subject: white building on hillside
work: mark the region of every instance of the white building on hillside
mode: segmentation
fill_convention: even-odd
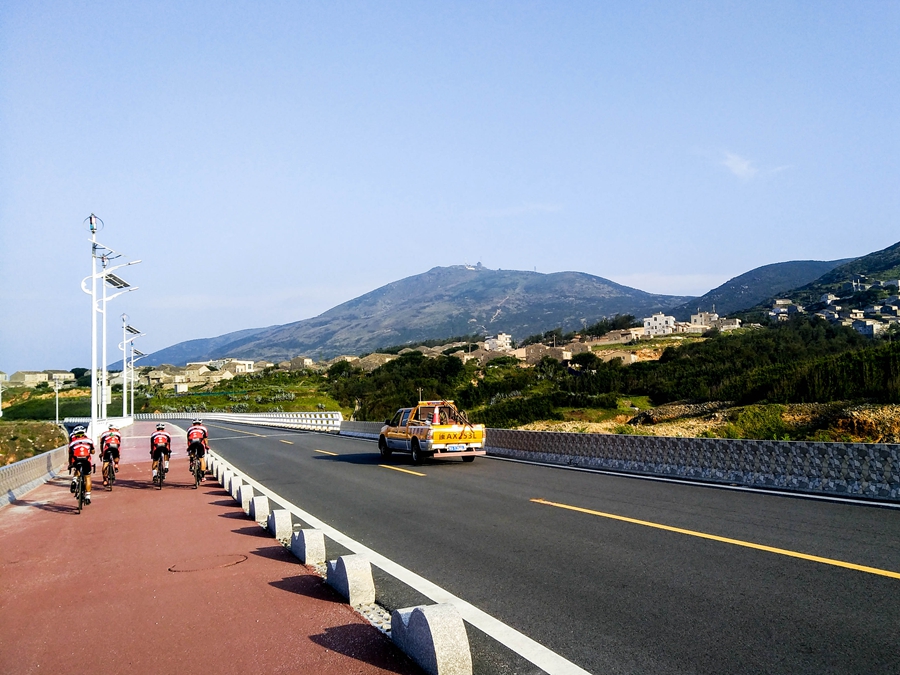
[[[500,333],[495,337],[488,337],[485,341],[485,348],[490,351],[507,351],[511,350],[511,334]]]
[[[644,318],[644,335],[648,336],[667,335],[676,332],[676,320],[674,316],[665,315],[664,313],[658,312],[647,318]]]

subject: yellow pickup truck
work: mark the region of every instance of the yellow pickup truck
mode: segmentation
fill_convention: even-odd
[[[465,462],[472,462],[476,456],[485,456],[485,425],[470,423],[463,412],[458,410],[452,401],[436,401],[420,401],[415,407],[399,409],[391,420],[386,421],[380,432],[378,444],[382,458],[387,459],[395,452],[411,453],[413,464],[421,464],[426,457],[441,458],[460,458]]]

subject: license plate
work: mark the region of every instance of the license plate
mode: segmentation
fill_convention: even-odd
[[[465,444],[453,444],[447,446],[446,449],[449,452],[459,452],[465,450]]]

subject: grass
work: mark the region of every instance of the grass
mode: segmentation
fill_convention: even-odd
[[[2,421],[0,425],[0,467],[56,448],[66,444],[68,439],[65,433],[53,423],[44,422]],[[6,415],[4,410],[4,420]]]

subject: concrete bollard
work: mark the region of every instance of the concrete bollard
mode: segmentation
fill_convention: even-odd
[[[233,473],[229,470],[226,469],[223,473],[220,483],[225,490],[230,492],[230,484]]]
[[[235,501],[240,501],[239,496],[239,490],[243,483],[239,476],[234,475],[232,478],[230,487],[229,491]]]
[[[249,515],[251,501],[254,496],[254,491],[251,485],[243,483],[239,488],[238,500],[241,504],[243,511]]]
[[[258,495],[251,498],[249,513],[250,517],[257,522],[260,526],[265,527],[267,522],[268,517],[270,510],[269,502],[267,497],[263,495]]]
[[[221,484],[224,471],[224,467],[220,462],[215,468],[214,474],[217,481]]]
[[[350,605],[356,607],[362,605],[373,604],[375,600],[375,591],[370,562],[364,557],[358,554],[340,556],[336,561],[328,561],[326,580],[337,592],[347,599]]]
[[[291,542],[291,552],[304,564],[313,566],[317,565],[321,565],[325,563],[325,547],[324,534],[322,531],[313,529],[304,529],[292,533]]]
[[[208,454],[206,458],[207,469],[210,473],[214,475],[215,473],[216,458]]]
[[[293,528],[290,511],[283,509],[274,509],[269,514],[267,520],[267,530],[279,541],[285,544],[290,543]]]
[[[400,649],[430,675],[472,675],[473,671],[471,652],[465,626],[457,609],[448,603],[426,606],[419,606],[395,610],[391,616],[391,638]]]

